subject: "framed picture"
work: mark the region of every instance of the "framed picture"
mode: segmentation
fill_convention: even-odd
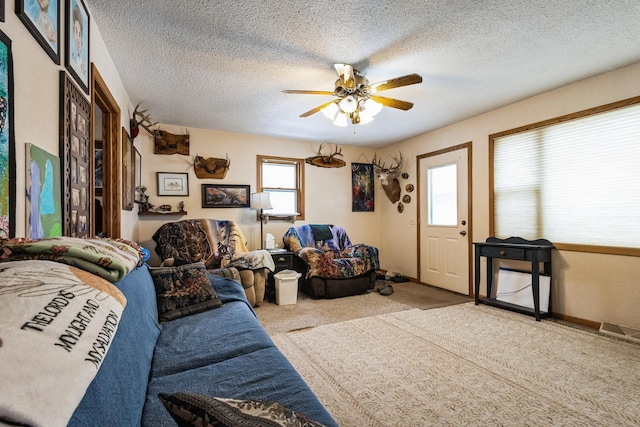
[[[352,212],[374,212],[374,174],[373,165],[369,163],[351,163],[352,173]]]
[[[102,141],[96,140],[94,144],[94,180],[95,195],[99,197],[102,196],[103,178],[103,154]]]
[[[11,40],[0,30],[0,166],[0,212],[0,237],[7,238],[15,237],[16,215],[16,163],[14,128],[14,111],[13,72],[11,46]]]
[[[250,203],[250,185],[232,185],[210,184],[202,184],[202,208],[240,208],[249,207]]]
[[[61,166],[62,212],[63,235],[75,237],[89,237],[92,231],[94,203],[92,190],[97,173],[91,174],[92,168],[97,161],[92,155],[89,133],[91,114],[91,104],[66,71],[60,70],[60,81],[60,139],[59,153]]]
[[[62,235],[62,212],[60,180],[61,175],[59,158],[32,144],[26,142],[26,189],[27,237],[31,239],[47,238]]]
[[[89,94],[89,66],[90,62],[89,41],[89,15],[83,0],[67,0],[66,5],[65,17],[66,27],[65,64],[67,69],[85,93]],[[38,2],[41,0],[32,0]]]
[[[157,172],[158,196],[189,196],[188,179],[188,173],[175,173]]]
[[[4,0],[0,0],[0,22],[5,22],[5,2]]]
[[[141,191],[142,184],[141,183],[141,155],[139,151],[134,147],[134,202],[142,202]]]
[[[60,65],[60,46],[59,42],[60,36],[60,4],[59,0],[40,1],[41,0],[16,0],[16,13],[19,18],[46,52],[56,64]]]
[[[134,160],[134,152],[133,141],[129,136],[124,126],[122,129],[122,151],[123,155],[122,162],[123,167],[122,172],[123,173],[122,180],[122,195],[123,193],[122,201],[124,210],[133,210],[134,200],[134,179],[135,175]]]

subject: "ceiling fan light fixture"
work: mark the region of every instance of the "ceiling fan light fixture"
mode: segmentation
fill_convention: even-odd
[[[383,106],[383,105],[371,99],[367,99],[364,103],[364,106],[363,111],[365,112],[372,117],[376,115],[382,110]]]
[[[334,102],[323,108],[321,109],[322,113],[329,119],[333,121],[338,117],[336,116],[340,113],[340,109],[336,102]]]
[[[333,122],[333,124],[340,127],[344,127],[348,126],[348,116],[340,113],[337,116]]]
[[[345,113],[348,114],[355,112],[358,107],[358,103],[355,97],[351,95],[344,97],[339,103],[340,110]]]

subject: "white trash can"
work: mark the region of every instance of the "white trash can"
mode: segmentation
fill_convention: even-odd
[[[274,275],[275,280],[276,300],[276,305],[289,305],[297,303],[298,284],[298,280],[301,276],[301,273],[291,270],[282,270]]]

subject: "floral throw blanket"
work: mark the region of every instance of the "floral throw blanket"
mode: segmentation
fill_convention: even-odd
[[[20,239],[0,240],[0,261],[39,260],[48,260],[74,266],[97,275],[114,283],[122,279],[130,271],[142,264],[143,256],[139,246],[135,242],[119,239],[103,239],[99,238],[89,239],[66,237],[55,237],[41,240]]]
[[[155,251],[163,261],[172,258],[192,263],[197,262],[204,262],[208,270],[227,267],[235,267],[239,269],[249,269],[253,270],[261,268],[276,269],[269,253],[265,250],[249,251],[246,245],[247,241],[241,230],[234,222],[225,220],[199,219],[192,219],[163,224],[154,234],[152,238],[156,243]]]
[[[352,244],[344,229],[338,226],[332,225],[328,226],[331,232],[330,238],[318,239],[318,232],[321,228],[308,225],[302,225],[295,227],[291,227],[285,234],[283,238],[286,247],[307,263],[308,267],[306,278],[314,277],[331,278],[338,279],[355,277],[379,268],[378,249],[373,246],[362,244]]]
[[[57,262],[40,260],[0,262],[0,425],[65,426],[68,422],[100,367],[115,335],[126,301],[124,295],[110,282],[84,270]]]

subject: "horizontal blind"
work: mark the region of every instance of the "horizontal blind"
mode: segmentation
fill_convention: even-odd
[[[494,228],[496,236],[503,238],[517,236],[532,239],[544,238],[557,243],[640,248],[640,105],[633,105],[527,131],[493,138],[494,170]]]

